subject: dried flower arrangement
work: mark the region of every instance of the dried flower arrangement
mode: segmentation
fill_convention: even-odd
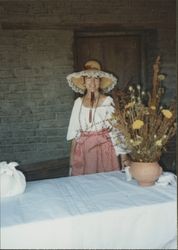
[[[145,93],[138,84],[137,87],[129,86],[128,93],[125,99],[123,98],[117,99],[119,98],[116,93],[113,97],[115,104],[115,112],[112,117],[111,122],[113,126],[120,130],[121,133],[124,137],[124,142],[126,146],[130,151],[130,156],[132,161],[139,162],[155,162],[159,160],[162,153],[166,148],[166,145],[170,139],[170,138],[174,136],[176,132],[176,109],[175,102],[171,102],[169,108],[165,108],[161,105],[160,101],[163,94],[163,88],[160,87],[160,82],[165,79],[165,75],[159,73],[160,57],[158,56],[154,65],[153,66],[153,74],[152,91]],[[120,138],[118,142],[121,143]]]

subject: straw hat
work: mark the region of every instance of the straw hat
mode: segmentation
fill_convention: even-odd
[[[112,75],[112,74],[102,71],[101,70],[101,66],[97,61],[93,60],[90,60],[86,62],[84,66],[84,70],[79,72],[75,72],[67,76],[67,80],[69,84],[70,87],[76,92],[83,94],[86,88],[84,84],[84,78],[85,76],[90,77],[98,77],[101,79],[100,86],[104,93],[106,93],[113,89],[117,82],[117,78]]]

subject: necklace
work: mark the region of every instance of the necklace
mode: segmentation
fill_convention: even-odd
[[[90,127],[92,128],[94,122],[96,110],[97,109],[100,97],[100,93],[99,96],[98,96],[96,104],[94,109],[93,116],[92,118],[93,105],[94,103],[93,101],[91,108],[90,106],[89,115],[89,122],[91,125]],[[81,104],[79,112],[79,118],[80,130],[83,131],[82,129],[81,118],[81,113],[83,105],[85,98],[83,98]]]
[[[89,123],[93,122],[92,121],[92,111],[94,104],[95,100],[95,96],[93,91],[91,94],[91,101],[90,99],[91,106],[89,112]],[[98,98],[97,100],[96,107],[98,103]]]

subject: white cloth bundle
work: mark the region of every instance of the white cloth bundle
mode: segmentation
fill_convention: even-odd
[[[2,161],[4,162],[0,162],[0,180],[1,184],[0,193],[0,197],[7,197],[12,196],[23,193],[25,191],[26,185],[26,180],[24,175],[21,171],[17,170],[16,169],[15,167],[19,165],[18,163],[14,162],[7,163],[6,161]]]
[[[177,181],[177,176],[174,174],[170,172],[163,172],[162,174],[156,182],[155,184],[158,185],[176,185]]]

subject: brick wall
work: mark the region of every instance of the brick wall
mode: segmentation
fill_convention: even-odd
[[[61,37],[61,33],[52,30],[36,31],[32,30],[28,31],[10,30],[6,30],[1,33],[0,51],[1,59],[0,76],[1,80],[0,89],[0,109],[1,113],[0,148],[0,156],[1,160],[14,160],[25,163],[33,162],[43,160],[59,158],[68,155],[68,149],[66,141],[66,129],[71,110],[73,99],[73,95],[68,86],[65,79],[67,73],[71,72],[72,58],[72,33],[68,31],[63,31]]]
[[[73,94],[71,90],[67,85],[65,78],[68,73],[72,72],[73,66],[73,31],[77,29],[104,28],[108,30],[113,29],[128,29],[132,30],[139,29],[154,29],[157,33],[157,50],[163,59],[162,70],[169,74],[166,82],[168,98],[172,96],[175,92],[176,86],[176,68],[175,49],[176,45],[175,30],[175,21],[176,17],[175,0],[75,0],[51,0],[35,1],[31,0],[27,1],[5,0],[7,1],[0,1],[0,161],[3,160],[9,161],[13,160],[23,163],[30,163],[45,160],[61,158],[69,154],[69,145],[66,141],[66,135],[69,118],[73,101]]]

